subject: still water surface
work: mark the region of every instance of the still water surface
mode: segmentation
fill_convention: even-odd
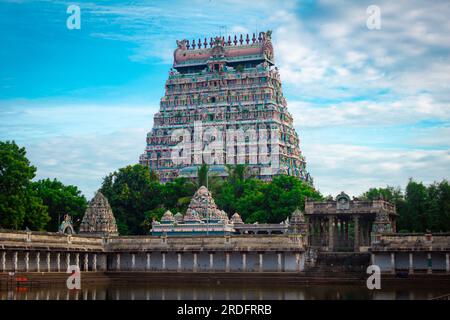
[[[211,285],[172,285],[138,284],[120,285],[112,283],[107,285],[84,286],[79,290],[70,290],[60,287],[0,287],[0,300],[214,300],[218,299],[223,300],[310,300],[322,299],[345,300],[366,299],[399,300],[428,299],[449,293],[449,288],[427,288],[416,286],[393,286],[379,290],[369,290],[364,286],[328,285],[294,285],[278,286],[226,285],[221,284]]]

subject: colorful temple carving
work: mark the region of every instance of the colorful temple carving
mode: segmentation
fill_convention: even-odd
[[[239,214],[235,212],[229,220],[227,212],[218,208],[210,192],[206,187],[202,186],[196,192],[192,198],[185,215],[178,213],[174,215],[169,210],[165,212],[159,221],[153,220],[151,234],[155,236],[172,236],[181,235],[185,236],[218,235],[249,234],[303,234],[305,237],[308,228],[303,213],[297,209],[292,216],[292,225],[289,224],[289,219],[279,224],[245,224]]]
[[[229,221],[227,214],[225,212],[218,209],[210,192],[206,187],[202,186],[196,192],[192,198],[185,215],[178,213],[174,216],[170,211],[165,212],[160,221],[153,221],[152,226],[152,235],[197,235],[208,234],[213,235],[234,233],[233,224],[237,217],[234,217],[234,221]]]
[[[161,98],[160,109],[154,116],[153,128],[147,135],[147,148],[140,158],[140,163],[147,166],[158,174],[162,183],[180,176],[195,178],[198,166],[204,163],[209,164],[217,176],[226,176],[225,164],[247,164],[251,174],[263,180],[271,180],[274,175],[285,174],[296,176],[312,184],[312,180],[306,169],[306,162],[299,148],[299,137],[293,126],[293,119],[287,108],[287,104],[283,94],[279,71],[274,65],[274,54],[271,38],[271,32],[267,31],[251,36],[218,37],[196,41],[182,40],[177,42],[173,65],[165,85],[165,95]],[[205,160],[206,152],[210,157]]]

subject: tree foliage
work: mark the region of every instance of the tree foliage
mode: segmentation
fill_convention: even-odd
[[[42,201],[30,187],[31,181],[35,176],[36,168],[32,166],[26,156],[25,148],[21,148],[13,141],[8,141],[4,142],[0,141],[0,226],[7,228],[18,230],[26,227],[36,230],[43,230],[50,219],[48,215],[46,206],[43,205]]]
[[[384,199],[390,201],[396,205],[398,217],[397,222],[397,230],[405,232],[424,232],[428,230],[432,232],[444,232],[450,230],[450,186],[448,180],[443,180],[440,182],[435,182],[427,186],[421,182],[417,182],[412,179],[410,179],[403,193],[399,187],[373,188],[364,193],[361,197],[365,199]]]
[[[114,172],[105,177],[100,190],[107,198],[113,210],[117,223],[120,234],[146,234],[144,226],[145,212],[157,206],[162,196],[162,186],[155,180],[155,176],[150,174],[150,172],[146,167],[139,165],[131,165]]]
[[[82,195],[80,190],[76,186],[70,185],[65,185],[61,182],[55,179],[52,180],[48,179],[44,179],[31,183],[31,189],[35,192],[36,196],[43,200],[43,204],[48,208],[48,213],[51,219],[48,224],[47,229],[49,231],[58,231],[61,222],[65,214],[69,214],[71,216],[75,226],[79,225],[87,206],[86,198]]]
[[[200,167],[195,181],[185,178],[178,178],[164,184],[160,183],[157,175],[141,165],[130,165],[107,175],[104,179],[100,190],[108,199],[116,218],[120,234],[148,234],[153,219],[159,219],[167,209],[174,213],[185,212],[192,196],[199,187],[207,184],[219,208],[225,210],[230,216],[235,212],[239,212],[245,222],[278,223],[286,219],[297,207],[303,210],[306,197],[319,201],[324,197],[316,190],[296,177],[281,175],[266,183],[251,176],[246,165],[226,166],[228,177],[224,180],[212,174],[206,165]],[[67,213],[74,217],[74,222],[79,222],[87,206],[86,200],[76,186],[67,186],[56,180],[45,179],[33,182],[36,171],[27,158],[25,149],[10,141],[0,142],[0,227],[12,229],[24,229],[56,231],[63,215]],[[423,232],[429,230],[433,232],[450,231],[450,183],[446,180],[428,185],[410,179],[403,192],[399,187],[371,188],[360,196],[364,199],[384,199],[396,204],[398,216],[397,229],[412,232]]]

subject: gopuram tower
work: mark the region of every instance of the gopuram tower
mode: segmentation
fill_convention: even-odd
[[[165,85],[165,94],[161,99],[159,112],[155,113],[152,131],[147,134],[147,147],[139,162],[159,174],[162,183],[180,176],[196,178],[198,165],[207,163],[214,174],[224,177],[228,174],[224,165],[246,164],[253,176],[263,180],[271,180],[274,175],[284,174],[296,176],[312,185],[312,180],[306,169],[306,162],[299,148],[299,138],[293,126],[293,119],[287,108],[287,104],[282,92],[282,87],[278,70],[274,65],[274,52],[271,40],[271,30],[251,36],[218,37],[207,39],[177,41],[173,65]]]

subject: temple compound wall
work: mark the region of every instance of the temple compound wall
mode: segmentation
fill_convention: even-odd
[[[108,237],[94,237],[79,235],[68,235],[55,233],[17,232],[0,231],[0,272],[66,272],[68,266],[78,265],[81,271],[143,271],[156,272],[160,271],[191,272],[298,272],[304,271],[305,263],[305,251],[302,235],[244,235],[234,236],[170,237],[144,236],[122,237],[118,236]]]
[[[15,271],[28,272],[66,272],[69,265],[79,265],[82,270],[91,271],[106,270],[106,265],[107,259],[104,244],[104,239],[99,237],[81,236],[68,234],[40,232],[8,231],[0,231],[0,272],[7,272]]]
[[[121,272],[126,271],[171,272],[304,272],[307,268],[306,262],[309,248],[305,244],[305,239],[300,235],[256,235],[163,237],[153,236],[105,237],[52,233],[15,231],[0,231],[0,272],[66,272],[68,266],[78,265],[81,271],[92,272]],[[450,234],[382,234],[368,250],[371,256],[370,264],[378,265],[383,273],[392,273],[405,272],[409,274],[422,273],[450,273]]]
[[[432,234],[403,234],[385,233],[377,236],[370,249],[371,257],[371,263],[379,266],[382,272],[396,273],[399,272],[405,272],[409,274],[420,273],[430,273],[443,272],[450,273],[450,263],[449,259],[450,249],[450,233]]]

